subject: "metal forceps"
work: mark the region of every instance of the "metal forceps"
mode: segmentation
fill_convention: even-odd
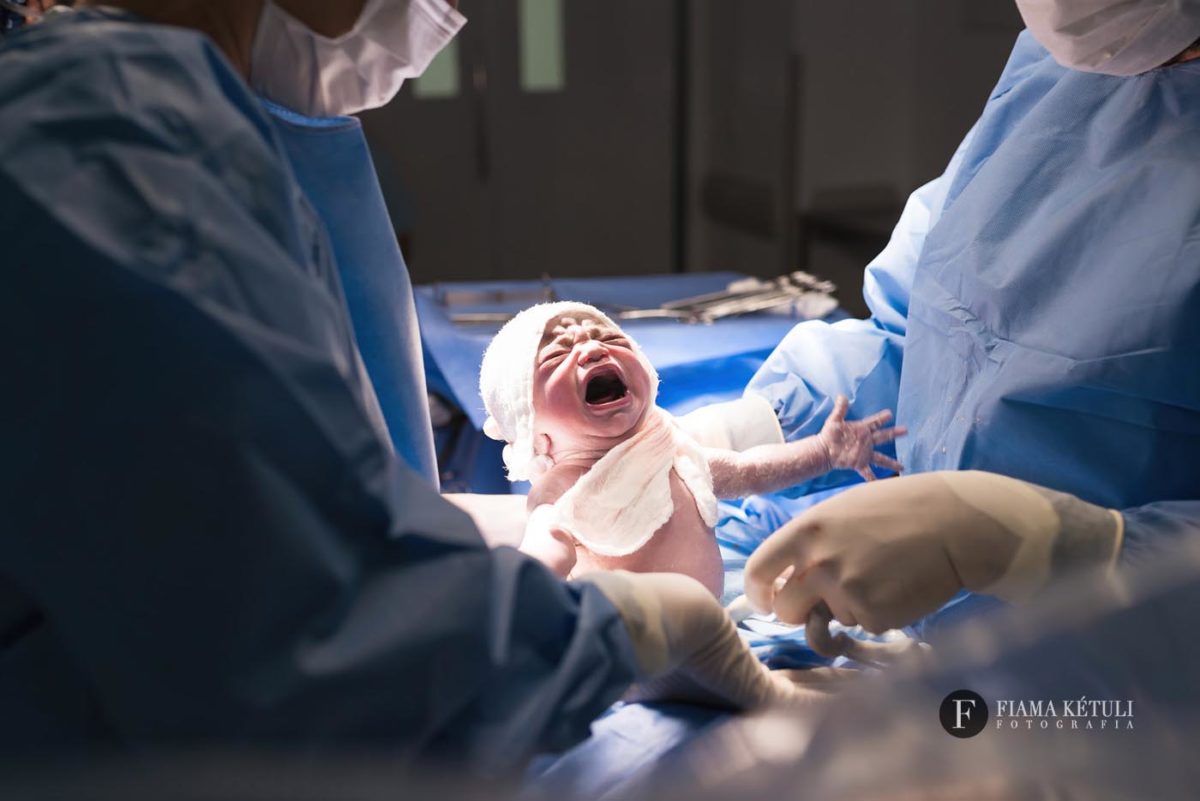
[[[792,304],[804,296],[812,293],[831,294],[836,288],[831,282],[818,279],[810,274],[798,271],[770,280],[749,278],[734,282],[725,290],[682,299],[663,304],[660,309],[665,313],[659,316],[672,316],[680,312],[688,322],[710,323],[725,317],[755,312]]]

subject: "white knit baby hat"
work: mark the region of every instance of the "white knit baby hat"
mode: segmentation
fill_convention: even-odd
[[[523,311],[506,323],[491,341],[483,357],[480,376],[480,391],[488,416],[483,429],[486,436],[509,443],[503,450],[503,458],[511,481],[529,480],[547,466],[540,461],[534,451],[534,415],[533,398],[534,372],[539,344],[550,321],[566,314],[585,314],[617,330],[621,330],[609,317],[591,305],[577,302],[565,301],[535,305]],[[658,381],[657,374],[636,343],[630,340],[633,351],[645,365],[651,378],[651,404],[656,396]]]

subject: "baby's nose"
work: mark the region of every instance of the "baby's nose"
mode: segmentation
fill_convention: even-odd
[[[604,358],[608,353],[607,349],[602,343],[595,340],[589,340],[579,345],[580,351],[580,364],[587,364]]]

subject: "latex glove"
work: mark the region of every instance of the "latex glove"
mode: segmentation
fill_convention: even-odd
[[[506,545],[517,547],[526,533],[528,516],[526,495],[493,495],[445,493],[442,497],[468,514],[475,523],[486,543],[491,547]]]
[[[745,573],[746,592],[755,609],[774,612],[782,621],[798,624],[823,600],[839,621],[878,633],[908,624],[938,609],[962,587],[1013,602],[1027,601],[1060,576],[1074,570],[1112,568],[1124,533],[1120,513],[1090,504],[1075,497],[1002,476],[974,471],[918,474],[858,486],[813,507],[778,530],[748,560]],[[791,570],[789,577],[777,587],[775,582]]]
[[[530,513],[527,526],[519,550],[539,560],[560,578],[567,578],[576,565],[577,557],[574,540],[570,533],[559,524],[557,511],[552,504],[542,504]]]
[[[907,429],[903,427],[884,428],[892,418],[892,412],[885,410],[858,421],[849,421],[845,419],[850,406],[848,398],[838,395],[835,400],[834,407],[817,437],[827,451],[829,469],[853,469],[867,481],[874,481],[877,477],[872,469],[872,464],[899,473],[903,468],[900,462],[878,452],[876,448],[907,433]]]
[[[754,655],[737,634],[735,626],[719,603],[703,585],[690,577],[671,573],[634,573],[615,571],[588,573],[580,578],[596,585],[619,610],[637,654],[640,683],[652,689],[642,694],[676,697],[682,694],[695,701],[698,695],[723,702],[740,709],[754,709],[777,703],[794,704],[811,703],[821,695],[818,691],[798,686],[784,676],[771,673]]]

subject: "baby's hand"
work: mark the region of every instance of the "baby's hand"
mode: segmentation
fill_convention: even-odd
[[[853,469],[869,482],[877,478],[870,465],[875,465],[900,473],[903,468],[901,463],[875,450],[879,446],[907,433],[904,427],[883,428],[892,418],[892,413],[886,410],[859,421],[849,421],[845,419],[850,404],[847,398],[839,395],[835,401],[834,407],[821,431],[817,436],[826,450],[830,469]]]

